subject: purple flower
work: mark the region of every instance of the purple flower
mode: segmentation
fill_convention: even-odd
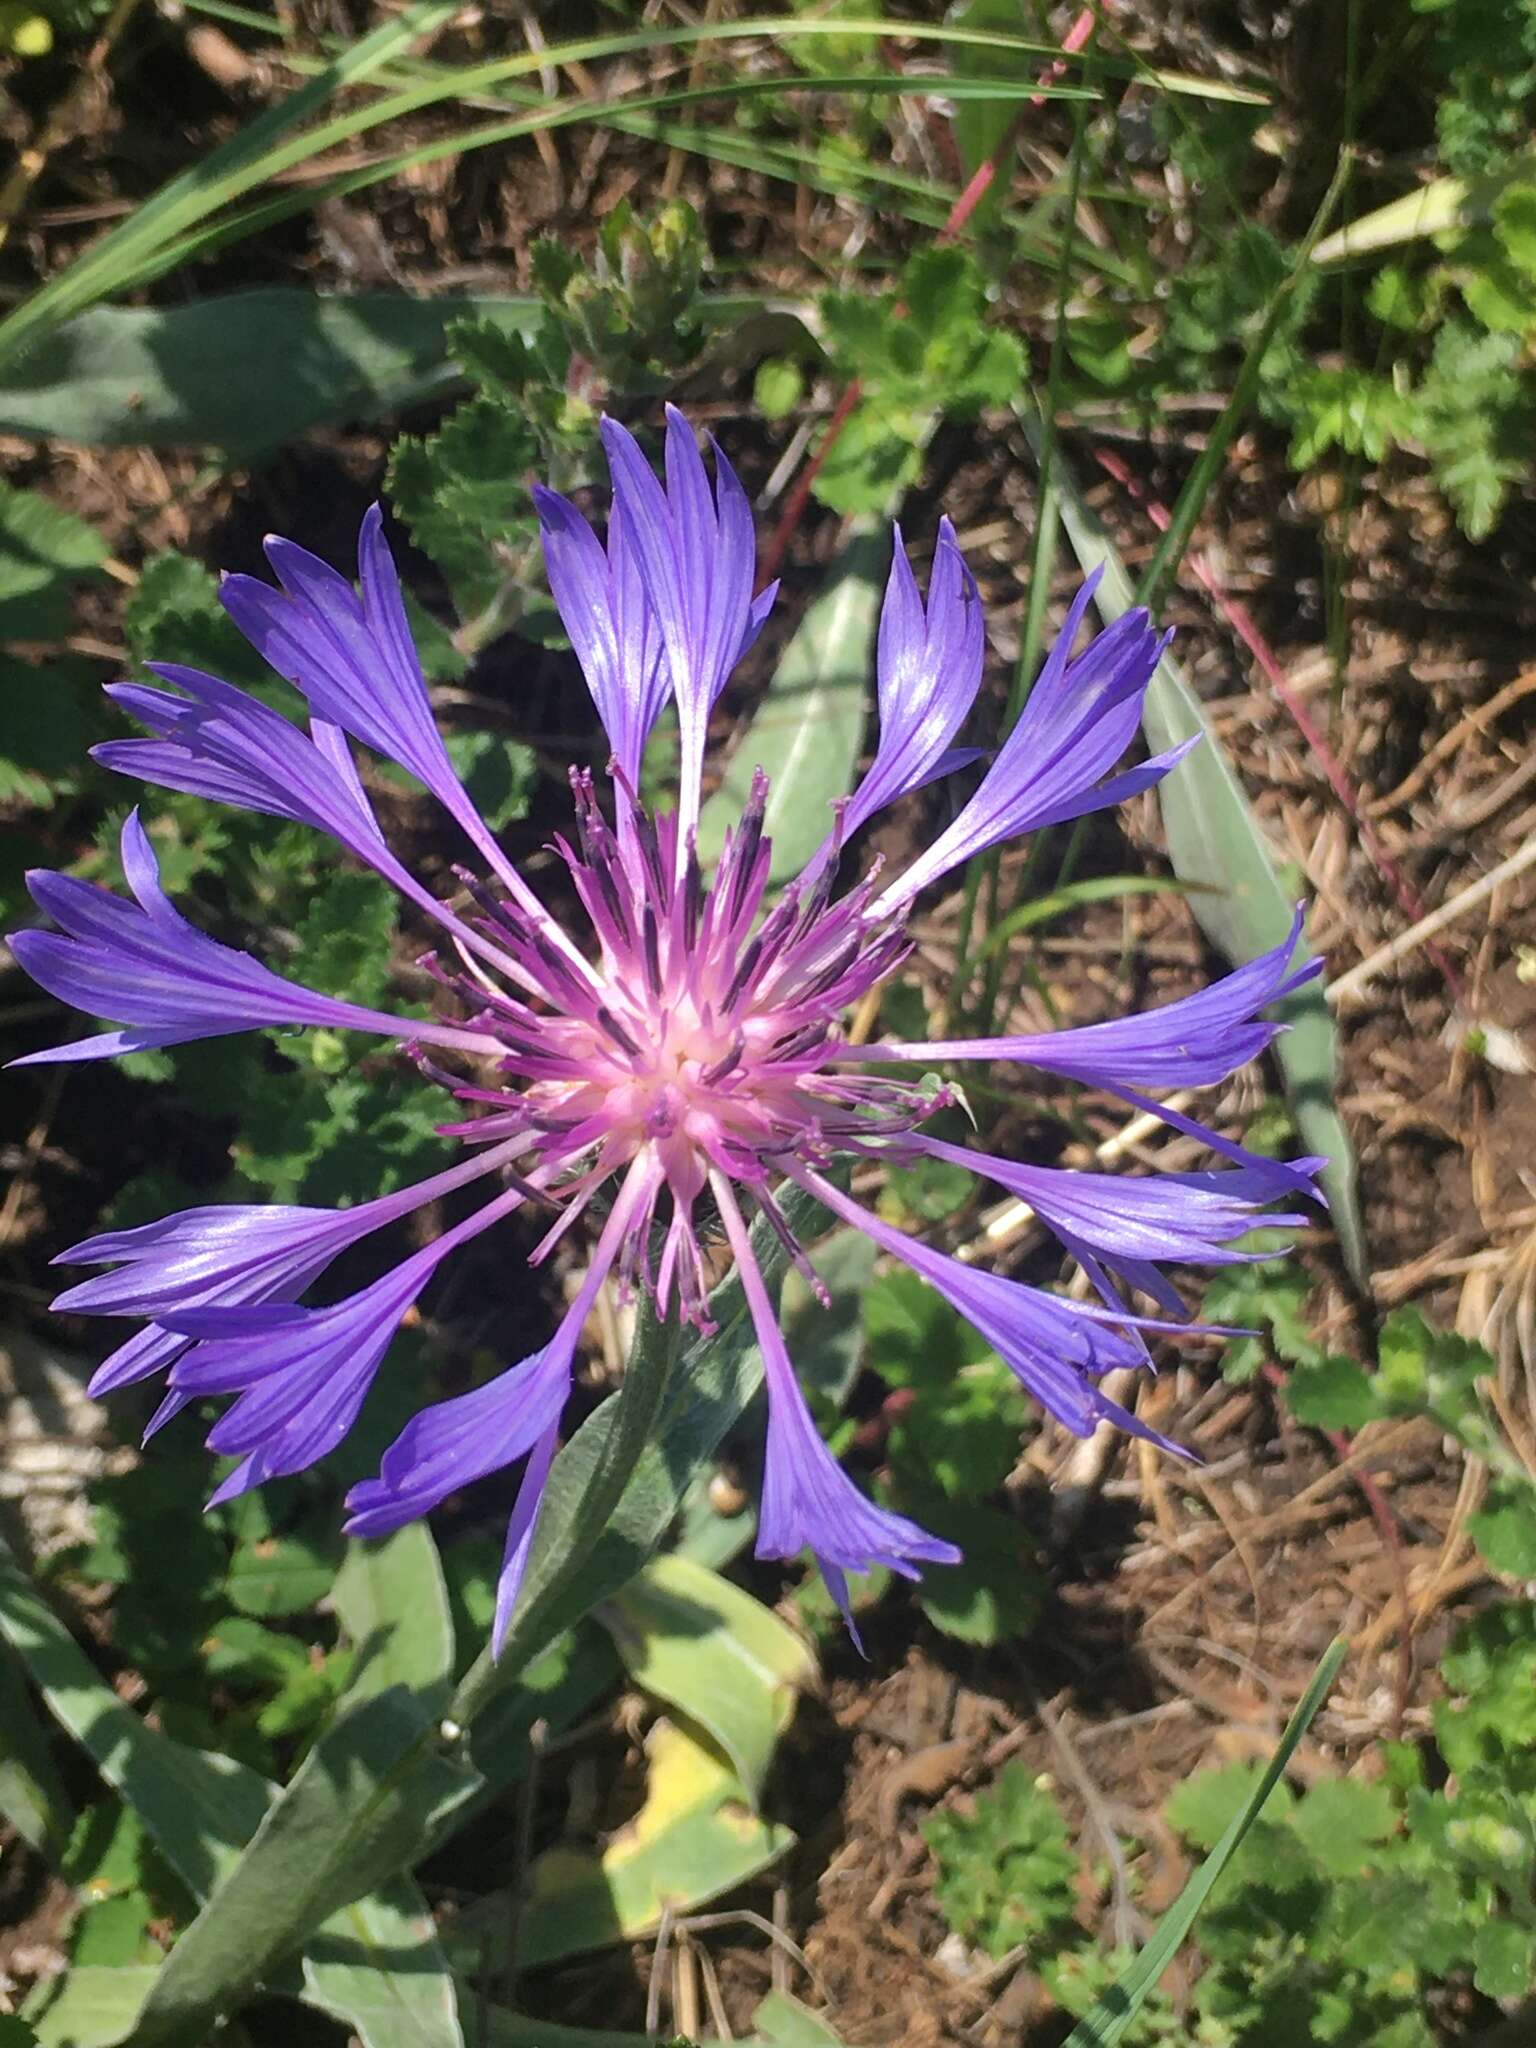
[[[721,1232],[737,1264],[764,1361],[769,1413],[759,1555],[813,1553],[846,1611],[846,1574],[878,1563],[905,1575],[958,1557],[953,1546],[866,1498],[826,1450],[801,1393],[748,1232],[749,1205],[789,1239],[780,1193],[798,1185],[924,1278],[987,1338],[1033,1398],[1079,1435],[1105,1420],[1165,1443],[1101,1391],[1106,1372],[1147,1363],[1145,1331],[1169,1326],[1132,1314],[1118,1290],[1132,1287],[1182,1317],[1165,1264],[1231,1262],[1256,1223],[1293,1227],[1321,1161],[1263,1161],[1170,1108],[1157,1112],[1230,1162],[1214,1171],[1124,1181],[996,1159],[923,1130],[950,1094],[910,1075],[911,1062],[1020,1061],[1146,1106],[1145,1092],[1215,1083],[1265,1047],[1277,1027],[1259,1013],[1317,969],[1291,969],[1295,938],[1196,995],[1144,1015],[1050,1034],[924,1044],[850,1044],[843,1020],[908,954],[907,915],[920,889],[1006,836],[1108,807],[1170,771],[1180,751],[1122,769],[1163,644],[1137,612],[1073,652],[1093,587],[1085,586],[1020,718],[951,825],[882,893],[873,874],[836,894],[843,841],[885,804],[978,757],[955,744],[977,696],[985,648],[979,594],[944,521],[925,600],[897,541],[878,637],[879,740],[872,764],[806,871],[770,904],[761,774],[710,878],[701,873],[694,836],[710,710],[773,600],[752,594],[754,546],[746,495],[717,449],[712,480],[682,415],[668,409],[664,484],[624,427],[603,422],[614,492],[605,546],[566,499],[537,492],[551,586],[609,740],[609,804],[589,770],[573,773],[574,830],[556,842],[580,915],[568,929],[515,870],[457,781],[435,725],[377,510],[362,525],[358,587],[290,542],[268,543],[280,588],[233,576],[222,593],[233,620],[305,702],[302,724],[195,670],[169,667],[111,694],[154,735],[98,750],[120,772],[320,829],[439,923],[445,940],[437,978],[457,1013],[418,1020],[331,1000],[198,932],[168,901],[137,813],[123,829],[128,898],[51,873],[31,885],[59,931],[18,934],[17,957],[59,999],[120,1027],[28,1058],[79,1060],[250,1028],[330,1026],[434,1051],[427,1075],[472,1109],[442,1131],[465,1155],[418,1186],[341,1211],[292,1206],[200,1208],[76,1245],[64,1261],[107,1268],[61,1294],[57,1307],[143,1322],[93,1380],[98,1393],[165,1374],[156,1429],[194,1398],[231,1396],[208,1442],[238,1460],[216,1499],[323,1459],[352,1426],[399,1323],[446,1257],[534,1196],[556,1212],[537,1261],[605,1188],[614,1188],[582,1285],[546,1345],[487,1384],[419,1412],[349,1499],[353,1533],[374,1536],[422,1515],[467,1483],[521,1463],[499,1591],[495,1640],[503,1640],[533,1538],[585,1321],[606,1279],[707,1332],[710,1236]],[[964,1263],[899,1231],[842,1192],[831,1166],[926,1157],[963,1166],[1028,1200],[1101,1292],[1085,1304]],[[352,754],[357,744],[409,770],[461,828],[485,865],[471,917],[440,903],[386,847]],[[481,1197],[466,1217],[361,1290],[319,1307],[303,1299],[344,1249],[439,1197],[465,1188]],[[679,716],[681,780],[676,811],[650,816],[637,796],[643,750],[669,697]]]

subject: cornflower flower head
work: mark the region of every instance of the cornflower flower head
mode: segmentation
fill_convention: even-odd
[[[108,691],[153,737],[106,743],[96,755],[125,775],[316,827],[441,928],[441,1014],[425,1022],[324,997],[197,931],[168,900],[137,812],[121,834],[128,898],[55,872],[31,877],[33,896],[59,929],[16,934],[15,955],[45,990],[119,1028],[26,1056],[28,1061],[83,1061],[260,1027],[342,1027],[390,1040],[469,1112],[439,1126],[461,1156],[416,1186],[340,1210],[295,1205],[210,1205],[85,1240],[60,1261],[108,1269],[62,1293],[54,1306],[142,1323],[94,1374],[93,1394],[164,1376],[153,1432],[191,1400],[232,1396],[206,1441],[236,1461],[215,1501],[322,1460],[351,1428],[402,1318],[448,1255],[527,1204],[554,1211],[535,1262],[604,1197],[584,1280],[544,1346],[481,1386],[421,1410],[348,1498],[351,1533],[374,1537],[422,1515],[467,1483],[518,1464],[493,1639],[504,1639],[534,1534],[584,1324],[605,1280],[708,1332],[706,1243],[721,1238],[735,1259],[764,1364],[769,1413],[757,1554],[813,1553],[846,1614],[848,1571],[957,1561],[956,1548],[866,1497],[829,1454],[804,1401],[747,1228],[755,1210],[816,1285],[781,1199],[797,1187],[915,1271],[983,1334],[1038,1403],[1080,1436],[1105,1420],[1165,1442],[1101,1390],[1106,1372],[1147,1364],[1146,1329],[1122,1294],[1131,1287],[1181,1317],[1165,1262],[1231,1263],[1254,1223],[1293,1225],[1321,1162],[1260,1159],[1170,1109],[1159,1113],[1226,1162],[1213,1170],[1128,1180],[992,1157],[923,1130],[952,1092],[911,1077],[912,1062],[1023,1062],[1149,1108],[1148,1092],[1215,1084],[1262,1050],[1277,1028],[1259,1013],[1315,970],[1289,966],[1297,936],[1200,992],[1143,1015],[1050,1033],[934,1043],[851,1043],[843,1020],[909,954],[908,917],[919,892],[1006,838],[1107,807],[1159,781],[1184,749],[1121,769],[1163,641],[1136,610],[1072,653],[1094,586],[1083,586],[1023,711],[948,826],[892,881],[875,865],[839,895],[843,842],[877,810],[980,756],[956,745],[983,675],[983,609],[949,523],[942,521],[925,599],[897,538],[876,646],[880,735],[872,763],[804,873],[771,902],[762,774],[711,875],[701,870],[696,834],[709,712],[773,603],[773,589],[753,598],[753,525],[742,486],[717,448],[712,481],[686,421],[668,409],[663,482],[623,426],[602,423],[614,490],[605,543],[564,497],[536,491],[550,585],[611,746],[605,802],[589,769],[573,772],[574,829],[554,842],[581,915],[568,930],[512,864],[460,785],[435,725],[378,509],[363,520],[357,585],[288,540],[266,544],[277,585],[231,575],[221,597],[237,627],[306,703],[303,726],[217,678],[177,665]],[[846,1194],[836,1164],[927,1159],[961,1165],[1025,1199],[1079,1262],[1099,1299],[1076,1301],[964,1262],[899,1231]],[[408,770],[459,826],[480,864],[441,902],[388,848],[354,761],[358,745]],[[302,1300],[344,1249],[429,1203],[469,1188],[479,1205],[368,1286],[320,1306]],[[676,811],[652,816],[637,797],[643,748],[668,700],[679,721],[681,780]]]

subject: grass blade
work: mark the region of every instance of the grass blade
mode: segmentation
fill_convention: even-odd
[[[0,365],[9,361],[75,313],[122,286],[158,247],[235,195],[268,178],[274,164],[301,160],[309,152],[310,136],[284,146],[278,140],[344,88],[360,83],[418,38],[455,14],[457,0],[417,0],[359,41],[311,81],[170,182],[72,264],[38,290],[0,324]]]
[[[1249,1799],[1161,1921],[1155,1935],[1124,1974],[1074,2028],[1063,2048],[1110,2048],[1122,2038],[1149,1993],[1183,1943],[1210,1894],[1276,1786],[1294,1750],[1327,1697],[1346,1654],[1347,1644],[1341,1637],[1325,1653],[1304,1696],[1287,1725],[1273,1758]]]

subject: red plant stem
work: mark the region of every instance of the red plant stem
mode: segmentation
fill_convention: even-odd
[[[1399,1522],[1373,1475],[1357,1467],[1349,1474],[1365,1501],[1383,1537],[1401,1611],[1401,1627],[1399,1632],[1397,1685],[1394,1700],[1394,1738],[1400,1740],[1413,1676],[1412,1624],[1409,1593]],[[1319,1431],[1342,1462],[1350,1457],[1353,1448],[1350,1437],[1344,1432],[1325,1429]],[[1265,1379],[1283,1391],[1288,1377],[1282,1368],[1271,1362],[1262,1367]]]
[[[770,538],[760,566],[760,582],[765,585],[777,575],[803,517],[813,484],[863,394],[857,377],[842,392],[816,450],[799,475]],[[1023,111],[1011,122],[985,162],[979,166],[953,204],[949,214],[934,238],[936,246],[948,243],[960,234],[999,174],[1001,164],[1013,150],[1025,117]],[[1053,60],[1036,81],[1041,90],[1031,95],[1025,107],[1036,108],[1043,104],[1044,90],[1066,71],[1065,58],[1079,51],[1090,38],[1097,19],[1095,7],[1085,5],[1062,40],[1062,56]],[[898,302],[898,313],[906,309]]]
[[[1189,568],[1204,586],[1220,612],[1250,652],[1280,704],[1289,715],[1355,827],[1363,847],[1392,890],[1410,922],[1417,922],[1426,915],[1426,906],[1402,870],[1384,846],[1365,815],[1358,793],[1307,707],[1290,686],[1277,657],[1244,604],[1228,594],[1213,563],[1203,553],[1191,552],[1186,558]],[[1095,450],[1096,462],[1142,507],[1159,531],[1165,531],[1172,517],[1162,503],[1150,495],[1119,456],[1109,451]],[[1455,1001],[1465,1001],[1465,985],[1443,950],[1431,940],[1424,941],[1424,949],[1442,975]]]

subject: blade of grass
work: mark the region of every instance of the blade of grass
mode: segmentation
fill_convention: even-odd
[[[1075,2027],[1064,2048],[1111,2048],[1123,2037],[1150,1992],[1187,1937],[1207,1899],[1280,1780],[1290,1758],[1330,1692],[1348,1647],[1342,1637],[1330,1645],[1282,1736],[1278,1748],[1252,1794],[1161,1921],[1156,1933],[1133,1963]]]
[[[938,44],[964,42],[997,50],[1042,52],[1043,46],[998,31],[970,31],[942,24],[760,17],[590,37],[452,70],[336,116],[296,136],[288,132],[342,88],[368,76],[420,34],[444,22],[456,10],[452,0],[419,0],[393,21],[371,32],[317,77],[166,186],[0,323],[0,365],[39,340],[64,319],[123,286],[168,243],[233,200],[347,140],[462,95],[556,66],[724,41],[853,35],[878,40],[889,35]]]
[[[530,112],[451,133],[398,152],[380,156],[319,181],[301,184],[239,211],[218,216],[170,242],[125,282],[140,286],[191,258],[205,256],[278,222],[434,162],[587,121],[615,127],[635,116],[634,132],[647,133],[638,121],[646,114],[710,99],[766,96],[783,90],[782,79],[739,79],[726,86],[692,87],[610,101],[586,96],[553,102],[535,97]],[[811,81],[806,90],[952,96],[948,81],[890,73]],[[1056,88],[1054,97],[1077,96],[1074,88]],[[0,362],[3,358],[4,328],[0,326]]]
[[[1087,878],[1068,882],[1015,908],[988,932],[975,953],[978,961],[1005,947],[1018,934],[1048,922],[1083,904],[1112,900],[1124,895],[1169,893],[1190,895],[1206,886],[1168,876],[1117,875]]]
[[[270,176],[267,165],[279,156],[299,160],[307,152],[304,140],[284,146],[279,139],[344,88],[359,83],[419,37],[448,20],[456,10],[456,0],[417,0],[398,16],[380,26],[335,59],[322,73],[170,182],[72,264],[27,299],[0,324],[0,365],[12,359],[22,348],[116,287],[135,265],[164,241],[233,195]]]

